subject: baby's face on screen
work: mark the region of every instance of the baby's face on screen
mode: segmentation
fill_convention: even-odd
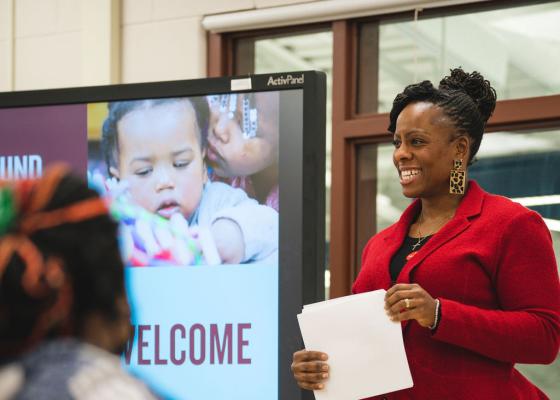
[[[201,150],[199,138],[200,134],[193,106],[186,100],[136,109],[125,115],[118,123],[118,171],[112,171],[117,177],[128,182],[132,199],[149,211],[157,213],[166,218],[178,212],[188,219],[196,209],[202,196],[203,186],[207,178],[203,161],[204,155]]]

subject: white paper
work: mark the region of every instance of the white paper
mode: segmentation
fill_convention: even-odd
[[[365,295],[367,295],[372,292],[367,292],[369,293],[364,293],[350,296],[346,296],[328,300],[309,304],[303,306],[303,312],[307,312],[308,311],[317,309],[321,307],[327,306],[331,306],[331,305],[345,302],[350,300],[351,301],[358,297]]]
[[[329,378],[325,383],[325,389],[314,391],[316,400],[357,400],[411,387],[413,383],[404,348],[400,323],[391,322],[384,310],[384,300],[385,290],[378,290],[373,292],[369,292],[313,304],[305,307],[302,313],[297,316],[306,349],[324,352],[329,355]]]

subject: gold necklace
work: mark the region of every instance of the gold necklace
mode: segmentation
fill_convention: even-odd
[[[412,252],[414,253],[416,252],[416,248],[421,245],[424,240],[430,236],[431,236],[431,234],[423,237],[419,237],[417,242],[412,246]]]
[[[422,236],[421,232],[419,228],[417,228],[417,232],[419,236],[417,241],[412,247],[412,251],[406,257],[407,261],[414,257],[417,253],[416,249],[428,238],[440,230],[454,215],[454,214],[449,215],[444,218],[442,223],[438,225],[436,229],[435,229],[430,233],[428,235]],[[418,225],[423,222],[420,219],[424,220],[422,212],[420,216]]]

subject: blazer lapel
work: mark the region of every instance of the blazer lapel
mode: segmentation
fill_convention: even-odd
[[[411,260],[407,262],[398,277],[397,283],[410,283],[410,273],[421,264],[423,260],[440,247],[460,234],[471,224],[467,217],[462,216],[460,217],[456,216],[450,221],[425,244]]]
[[[410,277],[412,272],[417,268],[421,267],[422,263],[427,257],[446,243],[458,236],[470,226],[472,218],[481,213],[485,193],[475,181],[470,181],[467,191],[458,208],[453,219],[450,221],[425,244],[412,259],[407,262],[397,279],[397,283],[411,283]],[[414,213],[404,228],[404,233],[398,242],[400,247],[415,214]],[[403,328],[407,326],[410,321],[404,321]],[[407,209],[403,215],[405,216]]]
[[[398,283],[410,283],[410,273],[421,264],[424,259],[443,245],[459,235],[471,224],[471,218],[480,214],[485,193],[475,181],[470,181],[467,192],[458,207],[454,217],[422,247],[414,257],[406,263],[397,280]]]

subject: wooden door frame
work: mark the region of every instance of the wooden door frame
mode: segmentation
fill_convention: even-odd
[[[332,298],[350,294],[352,284],[359,270],[361,249],[357,248],[357,208],[356,188],[357,178],[356,171],[358,147],[366,143],[389,143],[393,136],[388,132],[389,118],[388,114],[355,115],[355,100],[357,96],[358,68],[356,64],[358,44],[357,26],[355,21],[335,21],[333,25],[333,93],[332,154],[330,270],[331,278],[330,294]],[[560,95],[499,101],[492,117],[488,123],[486,131],[550,128],[560,126]],[[375,199],[370,199],[369,204],[375,204]],[[373,219],[371,231],[375,230]]]
[[[361,249],[357,249],[357,220],[356,171],[358,147],[368,143],[389,143],[392,137],[387,130],[389,121],[388,114],[356,114],[356,108],[358,73],[358,25],[368,19],[359,20],[342,20],[332,22],[333,41],[332,162],[330,252],[330,298],[346,295],[350,293],[352,284],[359,270]],[[560,94],[558,95],[499,101],[494,114],[488,123],[486,131],[536,129],[560,127]],[[209,33],[208,38],[208,77],[234,74],[234,54],[235,40],[242,37],[300,32],[307,27],[294,27],[227,34],[219,34]],[[446,7],[444,12],[466,12],[475,8],[467,6]],[[500,5],[514,4],[514,1],[502,1]],[[374,221],[371,220],[371,232],[375,231]],[[370,204],[375,205],[375,199],[371,199]],[[325,23],[310,26],[319,26],[324,27]],[[442,12],[434,9],[433,13]]]

